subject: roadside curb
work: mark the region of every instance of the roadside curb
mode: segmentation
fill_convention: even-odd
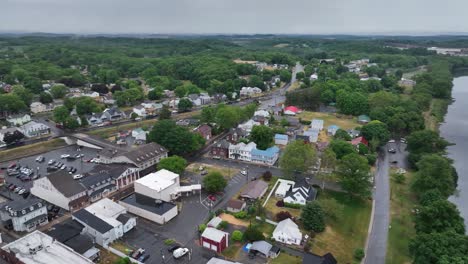
[[[364,264],[366,259],[369,245],[370,236],[372,232],[374,220],[375,213],[374,215],[375,209],[375,199],[373,199],[372,205],[371,216],[369,225],[368,230],[368,234],[366,239],[365,248],[365,253],[364,257],[361,261],[361,264]]]

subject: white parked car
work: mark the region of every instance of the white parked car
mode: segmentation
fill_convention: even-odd
[[[395,143],[395,141],[396,140],[392,139],[387,142],[389,143]]]
[[[239,172],[243,175],[247,175],[247,170],[245,169],[243,169]]]
[[[179,248],[173,251],[173,256],[176,260],[177,259],[182,257],[189,252],[189,249],[187,248]]]
[[[70,155],[68,154],[62,154],[61,157],[63,159],[70,157]]]
[[[73,180],[74,178],[75,180],[83,178],[83,175],[81,174],[77,174],[73,176]]]
[[[26,190],[27,189],[23,188],[22,189],[18,191],[19,196],[20,195],[26,192]]]

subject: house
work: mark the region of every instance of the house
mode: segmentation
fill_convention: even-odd
[[[303,259],[302,264],[335,264],[339,263],[337,261],[331,253],[328,253],[322,256],[317,255],[310,253],[306,253],[303,255]]]
[[[281,115],[283,111],[282,107],[278,106],[272,106],[270,109],[271,113],[276,116],[277,116]]]
[[[208,94],[204,93],[201,93],[199,97],[199,98],[201,105],[206,105],[211,103],[211,98]]]
[[[310,124],[311,129],[318,131],[319,131],[323,130],[324,126],[324,120],[318,119],[313,119],[311,122],[311,126]]]
[[[262,92],[262,90],[260,88],[256,87],[242,87],[240,91],[240,96],[243,97],[249,97],[254,95],[261,94]]]
[[[289,106],[285,108],[283,112],[286,115],[295,115],[299,113],[300,112],[299,108],[298,108],[294,106]]]
[[[305,206],[308,201],[312,201],[316,199],[317,193],[317,191],[312,187],[311,187],[306,183],[302,184],[304,185],[296,185],[298,184],[293,185],[287,193],[283,200],[285,203],[301,205]]]
[[[94,126],[101,125],[103,122],[102,118],[102,114],[99,114],[93,113],[91,114],[86,116],[87,122],[90,126]]]
[[[276,227],[273,232],[272,237],[275,241],[283,243],[290,245],[300,245],[302,238],[302,234],[299,229],[297,224],[293,222],[290,218],[288,218],[278,223]]]
[[[256,255],[261,254],[261,256],[265,257],[266,258],[275,258],[279,255],[280,251],[280,248],[272,245],[269,243],[263,240],[259,241],[256,241],[251,244],[249,248],[249,252],[255,253]]]
[[[251,161],[255,163],[258,163],[267,165],[271,166],[275,164],[279,157],[279,149],[276,145],[272,147],[268,148],[265,150],[261,150],[256,148],[252,149],[251,154]]]
[[[351,129],[347,130],[347,131],[351,138],[355,138],[360,136],[359,135],[362,133],[358,130],[352,129]]]
[[[30,111],[34,114],[45,112],[49,110],[49,108],[44,104],[40,102],[34,102],[30,104]]]
[[[218,253],[221,253],[224,249],[228,247],[229,238],[229,233],[213,228],[209,227],[207,227],[202,234],[200,239],[200,243],[203,247],[214,251]]]
[[[213,145],[210,150],[210,155],[214,158],[228,158],[229,156],[229,149],[230,143],[226,140],[224,139],[219,141],[214,144]]]
[[[252,120],[255,122],[261,124],[259,125],[263,125],[268,126],[269,125],[269,121],[267,117],[261,116],[255,116],[257,115],[253,116]]]
[[[357,147],[359,144],[363,144],[367,146],[368,146],[368,142],[365,138],[361,136],[361,137],[354,138],[351,142],[352,145]]]
[[[244,210],[246,206],[246,205],[245,201],[235,199],[231,199],[227,204],[227,209],[225,209],[229,212],[236,213]]]
[[[401,78],[401,80],[397,83],[401,86],[404,87],[408,87],[410,88],[415,86],[416,85],[416,81],[409,79]]]
[[[116,121],[121,120],[126,118],[126,114],[115,106],[114,107],[108,108],[103,111],[103,117],[100,119],[103,119],[103,121]]]
[[[265,118],[269,118],[270,117],[270,113],[268,111],[264,110],[258,110],[254,112],[254,116],[261,116]]]
[[[56,264],[70,263],[77,264],[92,264],[94,262],[53,238],[39,231],[34,231],[2,247],[0,251],[0,258],[7,263],[22,264],[20,263],[31,264],[39,263]]]
[[[248,135],[246,131],[244,129],[240,128],[231,128],[226,138],[227,141],[231,143],[236,144],[238,143],[240,139],[246,138]]]
[[[193,128],[193,132],[200,134],[206,141],[209,141],[211,139],[212,135],[212,129],[209,125],[205,124],[199,126],[194,129]]]
[[[310,136],[304,135],[296,135],[295,138],[295,140],[299,140],[302,141],[307,144],[311,143],[310,140]]]
[[[240,197],[247,199],[253,200],[261,198],[266,192],[268,188],[268,184],[264,181],[260,180],[255,180],[250,182],[249,182],[246,187],[245,186],[242,192],[241,191]]]
[[[369,116],[365,115],[361,115],[359,116],[358,117],[358,123],[362,124],[366,124],[370,122],[371,121]]]
[[[199,95],[197,94],[190,94],[186,97],[193,103],[194,106],[201,106],[202,103]]]
[[[279,184],[275,192],[275,197],[280,198],[285,198],[287,194],[287,192],[296,184],[294,183],[296,182],[287,180],[280,179],[278,180]]]
[[[117,239],[121,238],[126,233],[136,226],[136,218],[128,215],[125,207],[106,198],[105,198],[72,214],[72,219],[78,222],[84,226],[83,232],[93,237],[97,244],[105,247]]]
[[[36,121],[31,121],[19,127],[20,132],[22,132],[27,138],[38,137],[44,135],[50,134],[50,127],[42,123],[34,122]]]
[[[6,121],[12,126],[19,126],[27,123],[31,121],[32,120],[30,115],[28,114],[17,114],[15,115],[11,115],[6,118]]]
[[[145,118],[147,115],[146,108],[144,106],[140,105],[138,106],[134,106],[133,109],[132,116],[134,112],[138,117],[143,118]]]
[[[97,92],[93,91],[91,92],[82,94],[82,96],[94,98],[92,99],[98,99],[100,96],[101,95]]]
[[[156,143],[152,142],[147,144],[141,145],[137,148],[129,151],[121,151],[113,149],[107,149],[100,152],[99,157],[102,163],[113,163],[132,164],[139,168],[139,169],[144,170],[158,164],[161,159],[168,157],[168,152],[165,148],[160,145]]]
[[[327,134],[333,136],[335,135],[338,129],[340,129],[339,126],[335,125],[332,125],[328,126],[327,130]]]
[[[201,191],[201,185],[197,184],[188,186],[180,186],[180,180],[179,175],[167,170],[163,169],[156,172],[147,175],[137,180],[134,184],[135,192],[156,199],[168,202],[176,199],[183,194],[195,193]]]
[[[89,199],[86,188],[77,181],[73,179],[73,177],[63,170],[59,170],[44,177],[35,180],[30,190],[30,193],[50,203],[60,207],[66,210],[71,211],[81,208],[89,203]]]
[[[35,198],[29,199],[23,199],[15,200],[5,203],[1,205],[0,215],[4,225],[11,225],[13,229],[18,232],[30,232],[36,229],[36,227],[44,225],[48,223],[47,212],[47,208],[45,204],[39,199]]]
[[[259,122],[257,122],[252,119],[249,120],[242,124],[239,124],[238,127],[239,128],[245,131],[248,136],[252,130],[253,126],[260,125],[262,124]]]
[[[253,142],[246,144],[242,142],[241,143],[235,144],[230,144],[229,147],[229,158],[232,159],[245,161],[250,162],[252,159],[252,150],[256,148],[256,144]]]
[[[213,103],[217,104],[220,103],[225,102],[227,100],[227,96],[225,94],[219,93],[217,93],[213,95],[212,98]]]
[[[135,144],[142,144],[146,143],[147,132],[145,131],[141,128],[137,128],[133,130],[132,129],[131,135],[135,140]]]
[[[208,227],[217,228],[219,224],[223,221],[221,218],[216,216],[217,217],[214,217],[208,222],[206,226]]]
[[[284,145],[284,146],[288,144],[288,135],[282,134],[275,134],[274,139],[276,145]]]
[[[56,224],[47,230],[46,234],[69,247],[78,253],[91,260],[97,262],[100,257],[100,250],[95,247],[94,239],[87,234],[83,234],[81,233],[85,227],[73,219],[69,218],[62,222]]]
[[[303,134],[304,136],[308,137],[308,142],[313,143],[317,142],[318,140],[319,135],[319,131],[311,129],[310,130],[304,131]]]
[[[317,80],[318,79],[318,75],[315,73],[314,73],[310,76],[310,80],[313,81]]]
[[[156,223],[163,225],[175,217],[178,213],[177,205],[171,202],[167,202],[160,199],[156,199],[152,197],[141,194],[136,191],[136,192],[117,202],[128,210],[128,212]]]

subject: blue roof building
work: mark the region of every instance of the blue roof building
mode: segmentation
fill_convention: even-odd
[[[288,143],[288,135],[282,134],[275,134],[274,141],[275,139],[275,144],[278,145],[287,145]]]
[[[339,128],[339,126],[335,125],[330,125],[328,128],[328,134],[334,136]]]
[[[272,165],[275,164],[279,156],[279,149],[276,145],[265,150],[260,150],[256,148],[252,150],[251,155],[252,162],[257,163],[268,165]]]

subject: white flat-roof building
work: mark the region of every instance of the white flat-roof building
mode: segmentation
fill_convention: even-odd
[[[293,181],[278,179],[279,185],[276,190],[275,195],[276,197],[281,198],[287,197],[286,196],[287,193],[293,186],[294,188],[295,182]]]
[[[8,263],[42,264],[44,263],[51,264],[61,264],[65,263],[82,264],[92,264],[92,261],[51,237],[39,231],[35,231],[2,247],[3,251],[0,252],[1,258]]]
[[[313,119],[311,122],[311,129],[320,131],[323,130],[324,126],[324,120],[318,119]]]

